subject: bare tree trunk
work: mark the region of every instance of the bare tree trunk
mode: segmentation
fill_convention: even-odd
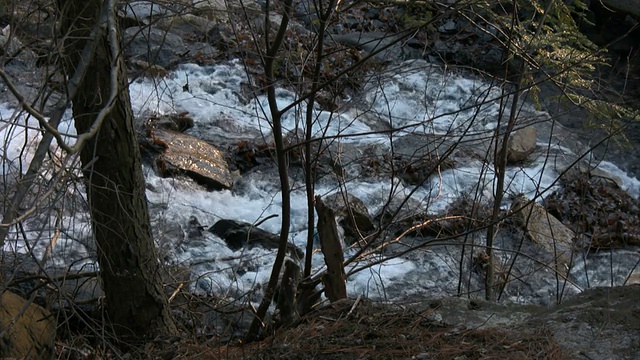
[[[285,0],[283,6],[283,18],[273,43],[268,39],[270,25],[268,6],[265,15],[266,24],[265,29],[266,54],[263,56],[265,75],[268,84],[266,89],[270,112],[273,120],[272,126],[276,151],[276,157],[282,195],[282,218],[278,250],[264,296],[256,312],[245,339],[251,341],[256,339],[260,330],[264,325],[264,319],[273,299],[282,267],[284,263],[290,226],[291,204],[287,162],[283,139],[282,120],[283,111],[278,109],[276,97],[276,81],[274,73],[274,64],[278,52],[285,38],[285,34],[293,9],[291,0]]]
[[[81,151],[81,157],[90,207],[109,319],[119,335],[139,338],[176,332],[162,285],[160,267],[152,237],[139,150],[136,141],[124,59],[119,49],[121,40],[114,22],[114,1],[92,0],[59,0],[62,17],[62,27],[67,39],[64,45],[66,73],[71,74],[82,60],[80,54],[90,36],[91,29],[96,22],[100,22],[102,32],[97,38],[96,50],[89,64],[88,74],[80,84],[78,93],[72,98],[75,123],[78,134],[90,133],[98,128],[95,136],[88,138]],[[100,125],[98,120],[110,108]]]

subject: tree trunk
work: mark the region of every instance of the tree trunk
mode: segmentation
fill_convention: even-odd
[[[120,35],[116,34],[117,44],[110,41],[109,30],[118,31],[114,24],[107,25],[107,16],[113,16],[114,12],[103,0],[59,0],[63,29],[66,74],[73,74],[73,69],[82,61],[90,61],[87,75],[79,86],[79,90],[73,98],[73,113],[78,134],[88,133],[95,126],[100,110],[112,105],[95,135],[85,143],[80,152],[95,238],[97,245],[98,258],[106,300],[107,314],[118,336],[141,338],[176,332],[163,288],[159,264],[152,236],[139,151],[136,140],[124,58],[119,50],[116,60],[112,55],[114,49],[120,49]],[[81,53],[96,24],[99,24],[96,50],[90,59],[82,59]],[[117,75],[115,82],[112,77],[114,71]],[[113,103],[108,101],[116,93]]]

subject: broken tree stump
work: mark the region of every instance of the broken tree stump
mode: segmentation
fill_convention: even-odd
[[[299,317],[296,304],[297,298],[296,296],[298,283],[300,282],[300,266],[288,258],[285,262],[285,269],[282,277],[278,294],[278,298],[276,307],[279,311],[280,317],[280,325],[288,325]]]
[[[317,228],[322,250],[327,268],[327,272],[322,278],[325,290],[325,294],[331,303],[347,297],[346,284],[346,276],[344,270],[344,257],[341,243],[333,210],[325,206],[320,196],[315,196],[315,207],[318,217],[318,221]]]

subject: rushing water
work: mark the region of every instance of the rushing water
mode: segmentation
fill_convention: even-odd
[[[422,62],[398,65],[395,75],[365,85],[362,98],[345,100],[345,105],[333,113],[315,109],[313,135],[335,137],[336,146],[358,150],[375,148],[381,153],[390,152],[402,138],[415,146],[422,144],[408,140],[412,136],[435,136],[443,142],[468,142],[466,150],[479,156],[458,157],[454,168],[443,171],[417,188],[397,179],[366,176],[357,161],[346,163],[345,171],[352,176],[342,185],[330,177],[318,183],[314,192],[326,195],[345,190],[361,199],[373,215],[379,213],[389,198],[411,196],[413,206],[434,214],[442,213],[452,201],[469,194],[491,202],[495,176],[492,167],[477,159],[489,149],[491,136],[499,124],[501,88],[471,75],[449,72]],[[267,283],[275,253],[258,247],[234,252],[220,239],[211,233],[189,234],[188,223],[193,216],[205,227],[223,218],[255,223],[272,214],[281,214],[281,195],[275,171],[264,168],[245,174],[233,190],[207,191],[188,178],[160,178],[148,164],[144,168],[155,236],[163,258],[168,264],[180,264],[191,269],[192,291],[236,298],[259,299],[262,284]],[[196,125],[187,133],[215,144],[270,136],[270,118],[266,96],[247,96],[248,79],[240,62],[212,66],[183,65],[163,79],[136,79],[130,87],[133,110],[139,119],[154,114],[189,112]],[[428,243],[428,239],[405,239],[413,244],[424,242],[425,246],[415,252],[362,269],[369,262],[402,249],[401,245],[370,255],[349,267],[348,291],[352,297],[360,294],[377,299],[407,299],[419,297],[463,294],[482,296],[482,278],[472,270],[473,247],[462,245],[481,245],[485,236],[479,232],[447,243]],[[573,294],[587,287],[621,285],[638,265],[640,254],[635,249],[591,254],[576,254],[569,282],[558,278],[547,268],[539,266],[539,249],[529,243],[513,241],[518,235],[505,229],[497,234],[498,258],[506,270],[515,259],[512,278],[501,299],[512,302],[551,304],[562,295]],[[507,169],[507,194],[523,193],[530,197],[544,196],[557,187],[558,174],[577,156],[559,125],[551,132],[552,121],[547,114],[525,104],[519,107],[519,124],[538,127],[539,149],[528,164]],[[26,222],[25,234],[30,243],[41,255],[55,231],[56,214],[62,214],[60,226],[62,230],[50,261],[52,265],[79,268],[94,266],[89,223],[81,188],[72,187],[64,198],[69,205],[45,218],[39,217]],[[20,122],[31,126],[32,130],[4,126],[1,131],[6,144],[2,171],[9,177],[21,168],[17,158],[27,163],[40,136],[35,121],[20,117]],[[307,236],[306,196],[299,178],[292,175],[293,184],[290,240],[303,249]],[[628,192],[637,197],[640,191],[640,181],[627,176],[612,163],[601,163],[600,167],[620,179]],[[302,128],[303,103],[284,114],[283,127],[287,132]],[[296,100],[296,94],[288,90],[277,89],[278,107],[283,108]],[[12,233],[14,241],[8,242],[4,249],[27,251],[23,237]],[[272,217],[260,226],[276,234],[279,230],[280,220]],[[5,104],[0,109],[2,120],[16,119],[13,107]],[[323,267],[322,254],[314,253],[314,266],[319,270]],[[74,135],[71,118],[67,116],[64,132]],[[389,129],[397,129],[391,138]]]

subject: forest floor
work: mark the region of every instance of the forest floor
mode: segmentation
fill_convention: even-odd
[[[345,300],[324,307],[305,316],[286,328],[281,328],[261,341],[249,343],[233,342],[226,344],[206,343],[196,344],[190,339],[168,350],[159,348],[151,349],[146,355],[155,358],[242,359],[502,359],[563,359],[567,358],[549,332],[537,329],[526,331],[479,329],[469,329],[451,326],[429,318],[430,312],[435,311],[436,307],[419,310],[411,306],[385,305],[368,301]]]

